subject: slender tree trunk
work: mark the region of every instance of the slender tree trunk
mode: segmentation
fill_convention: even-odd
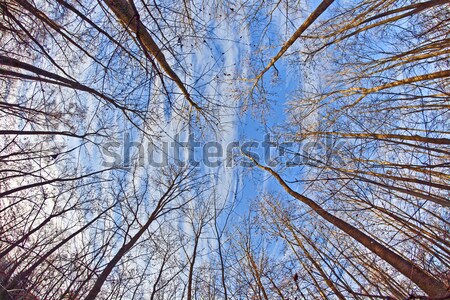
[[[201,109],[196,102],[194,102],[190,94],[179,77],[168,63],[162,51],[155,42],[145,26],[141,21],[138,13],[135,9],[134,4],[131,4],[125,0],[103,0],[121,22],[126,29],[129,29],[136,34],[137,38],[142,44],[146,51],[147,51],[154,57],[161,67],[180,89],[191,106],[197,110]]]
[[[394,252],[350,224],[331,214],[311,199],[292,190],[281,177],[278,173],[268,167],[261,165],[253,159],[249,157],[258,167],[270,173],[275,178],[288,194],[307,205],[319,215],[327,221],[343,231],[364,246],[369,250],[384,260],[413,282],[431,297],[441,297],[450,296],[450,294],[446,287],[443,283]]]
[[[96,298],[108,276],[117,264],[122,258],[135,244],[149,227],[156,218],[159,211],[160,210],[156,209],[149,217],[147,221],[137,233],[133,237],[129,242],[124,244],[119,250],[113,258],[107,265],[97,279],[94,285],[85,298],[85,300],[92,299],[92,300],[96,299]]]
[[[296,31],[290,38],[289,40],[285,42],[279,52],[273,57],[269,63],[264,69],[264,70],[259,73],[253,86],[254,89],[258,82],[264,75],[284,54],[295,42],[316,20],[335,0],[323,0],[319,5],[308,17],[304,22]]]
[[[195,234],[194,248],[193,251],[192,257],[190,262],[188,278],[187,295],[187,300],[191,300],[192,298],[193,283],[194,269],[196,259],[197,255],[197,250],[200,236],[201,232],[201,228],[200,231],[200,232]]]

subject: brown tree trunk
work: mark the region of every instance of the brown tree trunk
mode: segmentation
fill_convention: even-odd
[[[259,73],[253,86],[254,89],[258,82],[263,76],[284,54],[295,42],[316,20],[335,0],[323,0],[319,5],[308,17],[303,23],[290,38],[289,40],[285,42],[279,52],[273,57],[269,63],[264,69],[264,70]]]
[[[113,12],[120,21],[125,29],[129,29],[136,34],[137,38],[145,49],[147,51],[154,57],[161,67],[180,89],[190,105],[197,110],[201,110],[197,103],[193,101],[192,97],[179,77],[168,63],[162,51],[155,42],[146,28],[139,18],[139,14],[134,8],[134,3],[132,6],[127,0],[103,0],[106,4]]]
[[[443,283],[394,252],[345,221],[331,214],[311,199],[292,190],[281,177],[278,173],[268,167],[260,165],[259,163],[252,159],[255,164],[260,168],[270,173],[290,195],[307,205],[319,215],[327,221],[346,233],[369,250],[384,260],[413,282],[431,297],[439,297],[450,296],[450,294],[446,287]]]

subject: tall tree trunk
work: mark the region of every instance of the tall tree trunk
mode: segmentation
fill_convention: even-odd
[[[145,50],[153,56],[164,71],[175,83],[179,88],[191,106],[197,110],[201,110],[197,103],[193,101],[191,96],[186,87],[179,77],[168,63],[162,51],[155,42],[148,31],[145,26],[141,21],[138,13],[134,6],[133,0],[128,1],[124,0],[103,0],[120,21],[125,29],[128,29],[135,33],[138,40],[141,43]]]
[[[268,167],[261,165],[253,159],[249,157],[258,167],[274,176],[279,183],[288,194],[307,205],[319,215],[327,221],[346,233],[369,250],[387,262],[402,274],[413,282],[431,297],[441,297],[450,296],[450,294],[446,287],[443,283],[405,259],[350,224],[339,218],[331,214],[311,199],[292,190],[281,177],[278,173]]]

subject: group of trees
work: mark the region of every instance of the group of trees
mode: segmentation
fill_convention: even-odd
[[[302,1],[232,2],[108,0],[0,0],[0,87],[0,299],[408,299],[446,299],[450,294],[450,172],[450,86],[450,1],[371,0],[306,2]],[[162,141],[175,139],[173,131],[198,132],[197,139],[222,139],[232,128],[230,114],[265,115],[283,110],[285,120],[261,122],[281,142],[271,145],[282,149],[284,140],[307,146],[307,150],[283,149],[291,159],[301,161],[293,167],[276,158],[270,165],[242,151],[239,158],[254,164],[251,175],[244,169],[229,170],[177,164],[172,158],[166,166],[117,165],[105,167],[101,159],[102,145],[130,133],[138,139],[149,140],[156,149]],[[249,176],[263,176],[271,186],[252,199],[242,198],[239,181],[250,181]],[[275,99],[286,107],[271,107],[271,100],[281,81],[295,71],[300,78],[286,99]],[[233,28],[227,31],[220,27],[221,22]],[[235,42],[243,53],[236,55]]]
[[[288,193],[312,210],[304,214],[318,214],[321,218],[318,225],[298,227],[292,214],[283,210],[283,203],[272,199],[261,201],[261,209],[272,222],[262,221],[263,228],[269,228],[292,248],[288,251],[292,255],[305,257],[309,264],[305,271],[306,283],[319,293],[326,291],[343,299],[350,295],[381,298],[389,296],[400,299],[417,294],[412,282],[431,297],[448,297],[448,211],[449,201],[448,152],[450,141],[448,137],[449,62],[448,25],[449,12],[448,1],[430,1],[419,3],[411,3],[396,1],[365,1],[357,6],[353,3],[335,8],[330,17],[304,36],[305,47],[300,50],[307,68],[317,68],[322,72],[321,83],[299,90],[298,98],[289,102],[289,121],[278,133],[300,142],[314,142],[325,146],[321,154],[295,153],[291,155],[305,156],[301,179],[296,172],[282,176],[283,171],[276,171],[263,165],[257,165],[272,175]],[[334,236],[341,243],[343,233],[346,246],[330,245],[325,251],[306,238],[311,236],[331,243],[329,236]],[[388,294],[381,293],[380,286],[386,288]],[[351,287],[359,285],[357,290]]]

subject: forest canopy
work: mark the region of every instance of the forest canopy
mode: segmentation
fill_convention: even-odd
[[[0,299],[430,299],[450,299],[450,0],[292,0],[266,1],[76,0],[0,0]]]

